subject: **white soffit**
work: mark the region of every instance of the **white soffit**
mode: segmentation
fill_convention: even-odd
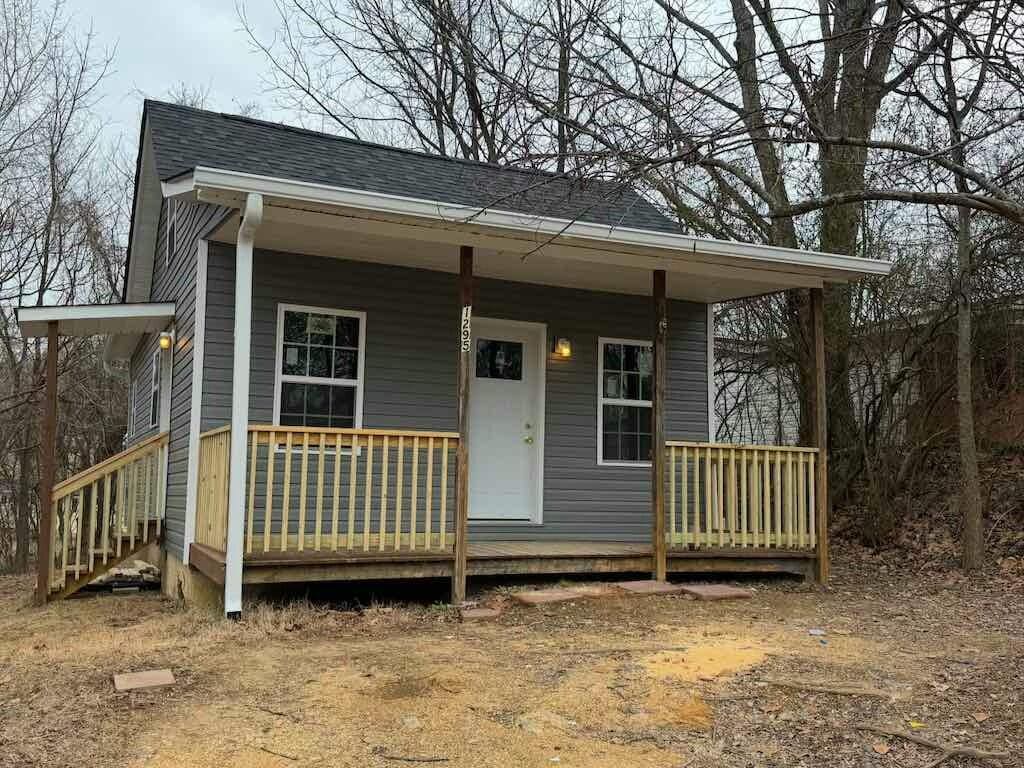
[[[82,336],[156,332],[164,329],[175,317],[175,303],[150,303],[24,307],[16,310],[18,324],[24,338],[47,337],[49,322],[57,322],[59,336]]]

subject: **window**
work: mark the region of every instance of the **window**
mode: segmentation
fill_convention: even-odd
[[[365,313],[310,307],[279,305],[275,405],[275,423],[285,426],[309,426],[349,428],[362,426],[363,355],[365,334]]]
[[[150,415],[149,424],[150,428],[158,426],[159,420],[160,388],[161,378],[161,353],[159,348],[153,352],[151,359],[151,379],[149,413]]]
[[[166,241],[165,260],[165,267],[169,267],[172,259],[175,247],[176,231],[176,227],[177,201],[172,198],[167,201]]]
[[[139,380],[131,380],[129,384],[129,389],[128,420],[126,436],[130,438],[134,436],[136,428],[136,407],[138,402]]]
[[[648,465],[651,460],[652,438],[651,420],[653,376],[653,350],[651,342],[631,340],[601,338],[599,342],[598,464]]]
[[[476,378],[483,378],[513,380],[518,381],[522,379],[523,343],[514,341],[501,341],[485,339],[478,339],[476,351]]]

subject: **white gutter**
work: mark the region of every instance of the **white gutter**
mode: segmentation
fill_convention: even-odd
[[[247,195],[236,245],[235,305],[230,453],[229,462],[228,514],[225,565],[224,602],[225,616],[240,617],[242,606],[243,547],[246,493],[246,466],[251,345],[253,254],[255,234],[263,219],[263,196],[251,192]]]
[[[556,237],[559,241],[574,240],[597,244],[722,257],[741,266],[760,264],[782,265],[826,272],[845,279],[866,275],[887,275],[891,269],[891,262],[828,253],[694,237],[686,235],[526,214],[503,210],[447,203],[199,166],[188,176],[182,176],[163,183],[164,196],[226,192],[240,201],[252,191],[272,198],[322,205],[329,205],[393,215],[413,217],[456,226],[474,224],[526,234],[541,243]]]

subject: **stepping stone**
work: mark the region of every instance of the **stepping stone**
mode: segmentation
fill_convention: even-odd
[[[640,580],[636,581],[618,582],[614,585],[634,595],[654,595],[677,594],[681,593],[683,589],[682,585],[673,584],[666,581],[650,580]]]
[[[564,602],[582,599],[586,596],[577,591],[566,589],[552,588],[552,589],[525,591],[512,594],[512,599],[519,604],[526,606],[534,606],[552,603]]]
[[[115,691],[122,692],[139,689],[145,689],[173,685],[175,681],[171,669],[160,669],[140,672],[115,674],[113,678]]]
[[[461,621],[465,622],[488,621],[495,620],[501,616],[501,611],[497,609],[477,607],[461,609],[459,613]]]
[[[706,601],[711,601],[737,599],[748,599],[752,597],[752,592],[748,590],[721,584],[707,584],[703,585],[684,585],[682,588],[685,593],[694,596],[697,600]]]

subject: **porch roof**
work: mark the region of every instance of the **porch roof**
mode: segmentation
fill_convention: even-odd
[[[57,334],[65,336],[82,336],[101,335],[110,337],[105,352],[106,359],[122,359],[130,355],[142,334],[163,331],[175,318],[175,302],[157,303],[134,303],[23,307],[16,310],[17,322],[24,338],[47,337],[49,322],[57,322]]]
[[[481,277],[622,293],[651,294],[651,270],[666,270],[668,297],[709,303],[797,288],[811,288],[891,271],[888,262],[834,254],[681,235],[675,222],[626,182],[575,178],[565,175],[429,155],[256,120],[150,101],[146,103],[138,189],[146,188],[151,203],[136,223],[140,234],[154,229],[160,197],[205,202],[238,211],[250,193],[262,194],[265,216],[254,243],[259,248],[454,272],[458,271],[458,245],[475,247],[475,273]],[[148,292],[148,242],[140,236],[141,253],[132,242],[127,298],[143,298]],[[204,236],[230,243],[237,239],[238,215],[226,218]]]

